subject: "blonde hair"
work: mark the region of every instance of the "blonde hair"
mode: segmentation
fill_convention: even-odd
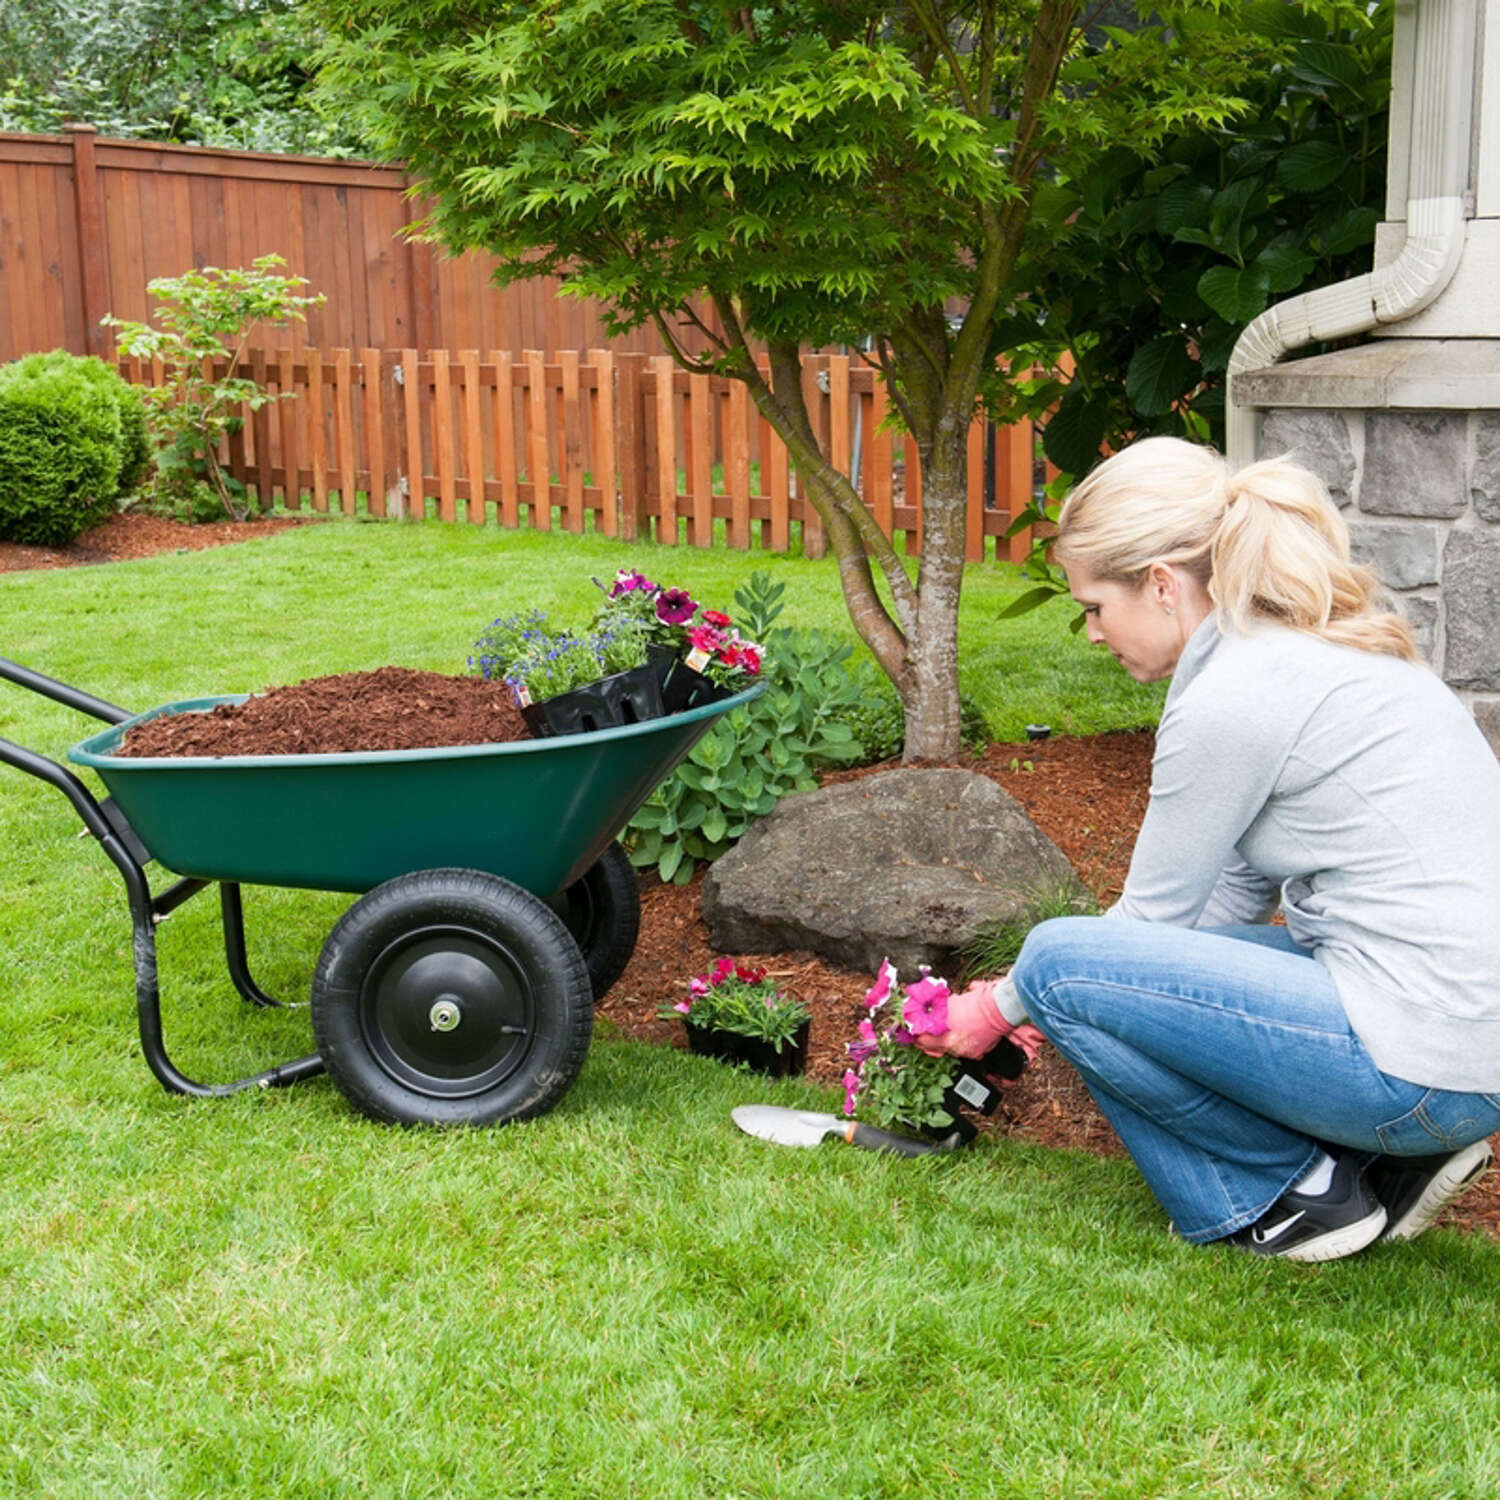
[[[1410,625],[1386,607],[1383,588],[1371,570],[1350,561],[1348,528],[1319,477],[1284,456],[1253,463],[1233,475],[1217,451],[1168,436],[1139,441],[1104,461],[1074,489],[1061,510],[1053,556],[1078,563],[1097,578],[1140,588],[1153,563],[1180,566],[1203,584],[1214,603],[1221,629],[1246,634],[1257,621],[1268,621],[1358,649],[1417,660]]]

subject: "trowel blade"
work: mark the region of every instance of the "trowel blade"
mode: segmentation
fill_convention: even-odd
[[[815,1147],[831,1134],[844,1139],[851,1123],[832,1114],[799,1110],[771,1105],[741,1105],[730,1111],[733,1122],[746,1133],[774,1143],[797,1147]]]

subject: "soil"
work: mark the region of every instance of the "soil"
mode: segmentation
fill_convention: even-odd
[[[1143,731],[1032,743],[991,745],[982,756],[962,763],[991,777],[1018,799],[1042,830],[1058,845],[1102,905],[1118,896],[1146,805],[1153,734]],[[657,1044],[686,1046],[679,1022],[657,1018],[657,1009],[681,999],[689,976],[705,972],[716,955],[701,917],[701,873],[681,887],[642,877],[642,930],[631,963],[598,1008],[600,1018],[625,1035]],[[1074,1072],[1046,1047],[1039,1058],[1004,1094],[1000,1111],[982,1128],[1055,1148],[1080,1149],[1104,1156],[1120,1156],[1123,1150]],[[873,976],[841,969],[806,952],[734,955],[760,965],[807,1001],[813,1014],[807,1071],[818,1081],[835,1084],[843,1072],[844,1045],[854,1037],[862,997]],[[42,549],[0,544],[0,570],[101,562],[242,540],[300,522],[276,521],[194,527],[125,514],[88,533],[68,549]],[[1490,1173],[1438,1222],[1500,1239],[1500,1169]],[[837,773],[832,779],[850,779],[888,767]],[[474,679],[450,679],[475,687]]]
[[[238,705],[222,704],[205,713],[185,713],[154,718],[131,728],[117,753],[121,757],[267,755],[362,752],[497,743],[530,738],[530,732],[506,688],[480,679],[386,666],[374,671],[330,675],[270,689]]]
[[[139,558],[165,552],[195,551],[269,535],[307,523],[313,518],[271,518],[192,525],[168,519],[130,512],[116,515],[84,533],[68,545],[54,548],[0,541],[0,573],[102,563]]]

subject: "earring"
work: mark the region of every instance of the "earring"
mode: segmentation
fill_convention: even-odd
[[[1175,608],[1168,606],[1164,606],[1165,613],[1169,616],[1175,615]]]

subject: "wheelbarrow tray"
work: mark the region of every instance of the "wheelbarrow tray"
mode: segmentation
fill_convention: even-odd
[[[434,867],[464,867],[497,874],[546,899],[575,881],[594,864],[645,800],[721,715],[751,701],[763,688],[758,685],[716,703],[650,721],[581,734],[497,744],[356,753],[261,756],[128,758],[115,753],[132,725],[164,715],[197,712],[246,701],[246,694],[184,700],[160,706],[83,740],[68,751],[69,761],[95,770],[136,833],[159,864],[180,875],[210,880],[364,893],[392,877]]]

